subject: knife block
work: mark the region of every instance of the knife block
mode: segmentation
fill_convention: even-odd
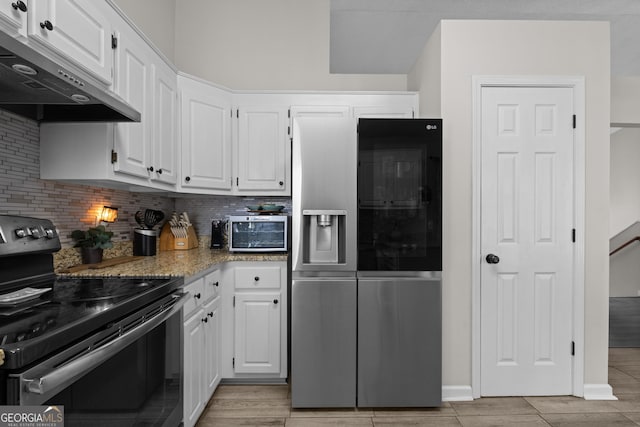
[[[186,250],[198,247],[198,240],[193,226],[189,226],[186,230],[187,237],[177,237],[172,233],[170,224],[168,222],[163,225],[160,236],[160,251],[181,250]]]

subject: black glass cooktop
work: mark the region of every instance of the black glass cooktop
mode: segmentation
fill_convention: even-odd
[[[30,285],[35,289],[52,288],[34,298],[17,304],[5,304],[0,307],[0,347],[5,353],[5,363],[3,368],[16,368],[24,366],[47,354],[97,330],[120,318],[133,312],[172,292],[182,284],[182,278],[144,279],[100,278],[74,279],[58,279],[48,282]]]

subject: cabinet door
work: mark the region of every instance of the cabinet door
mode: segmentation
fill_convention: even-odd
[[[322,105],[316,106],[306,106],[291,106],[291,118],[294,119],[297,117],[317,117],[321,118],[334,117],[340,118],[341,117],[345,118],[350,117],[350,106],[326,106]]]
[[[413,118],[414,114],[413,108],[408,106],[396,106],[388,105],[386,106],[365,106],[353,107],[354,118]]]
[[[286,194],[290,191],[290,186],[287,180],[287,149],[289,145],[287,136],[288,116],[288,107],[259,107],[245,106],[238,109],[237,170],[236,182],[238,191],[244,192],[249,190],[268,191],[277,191]]]
[[[205,386],[205,379],[202,370],[204,354],[204,333],[203,310],[199,310],[184,322],[184,390],[183,421],[185,427],[189,427],[194,426],[204,408],[205,403],[203,393]]]
[[[90,0],[40,0],[29,2],[29,36],[41,44],[72,60],[108,85],[112,81],[111,25],[98,6],[99,2],[94,2]]]
[[[183,189],[198,189],[231,190],[231,106],[230,97],[225,95],[222,91],[197,81],[180,76],[179,80],[181,104],[181,120],[182,170],[181,185]]]
[[[175,184],[177,180],[177,159],[176,155],[177,149],[177,107],[177,86],[176,73],[165,64],[158,62],[152,66],[153,74],[152,80],[154,87],[153,96],[154,104],[153,126],[154,130],[152,144],[153,160],[151,164],[152,169],[151,179],[170,184]]]
[[[309,117],[322,119],[323,118],[346,118],[350,117],[350,106],[292,106],[290,110],[291,112],[291,137],[294,138],[296,130],[295,119],[301,117]]]
[[[147,179],[149,175],[148,169],[151,157],[150,146],[153,119],[151,100],[153,88],[151,82],[151,53],[145,45],[130,32],[125,30],[121,33],[117,30],[118,43],[115,58],[117,72],[114,84],[115,92],[128,103],[141,113],[141,121],[137,123],[116,123],[114,135],[114,150],[117,154],[117,161],[113,162],[114,171]]]
[[[235,359],[234,372],[239,373],[280,373],[280,356],[281,340],[280,333],[281,329],[280,320],[281,313],[280,292],[271,292],[269,293],[236,293],[235,298]]]
[[[14,0],[3,0],[0,4],[0,29],[14,36],[26,36],[27,8],[27,0],[20,1]],[[21,10],[23,7],[25,11]]]
[[[204,349],[205,358],[204,359],[204,401],[208,400],[221,380],[220,369],[221,322],[220,307],[221,298],[217,297],[203,307],[203,318],[206,319],[205,324]]]

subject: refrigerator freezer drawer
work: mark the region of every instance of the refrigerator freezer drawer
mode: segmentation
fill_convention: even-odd
[[[358,286],[358,407],[424,407],[441,405],[441,285],[439,279],[405,278],[359,278]]]
[[[356,407],[356,279],[326,278],[292,280],[292,303],[291,326],[292,330],[291,355],[292,408],[317,407]]]

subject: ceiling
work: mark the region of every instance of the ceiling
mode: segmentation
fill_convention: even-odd
[[[640,75],[640,0],[331,0],[330,47],[330,68],[332,73],[407,74],[440,20],[444,19],[563,20],[609,21],[611,26],[611,71],[613,76]]]

